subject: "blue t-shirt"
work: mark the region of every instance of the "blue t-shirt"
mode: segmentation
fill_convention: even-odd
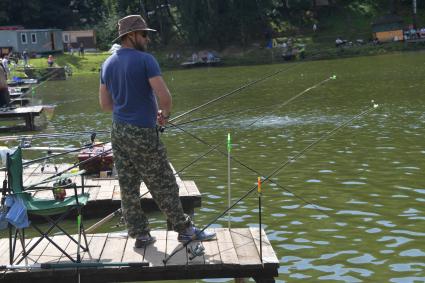
[[[112,97],[113,103],[113,119],[118,122],[130,124],[145,128],[153,128],[156,126],[157,112],[157,105],[156,98],[150,85],[149,79],[161,75],[159,64],[151,54],[128,48],[121,48],[107,59],[102,65],[101,78],[101,84],[105,84]]]

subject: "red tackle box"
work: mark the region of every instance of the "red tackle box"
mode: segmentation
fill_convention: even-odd
[[[85,161],[86,160],[97,155],[99,155],[92,160],[82,164],[79,167],[80,170],[86,170],[87,174],[98,174],[102,171],[112,171],[113,167],[113,154],[111,148],[111,142],[106,144],[98,145],[94,145],[94,146],[83,150],[78,154],[78,158],[79,162]],[[101,153],[107,151],[107,153],[100,155]]]

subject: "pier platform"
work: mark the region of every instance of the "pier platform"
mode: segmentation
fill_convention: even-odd
[[[103,217],[121,207],[120,189],[118,179],[114,178],[100,178],[89,176],[85,176],[85,192],[91,193],[88,203],[84,209],[84,217]],[[178,176],[175,177],[179,186],[179,194],[185,213],[191,215],[194,213],[194,209],[201,206],[201,195],[194,181],[190,180],[183,180]],[[59,173],[73,165],[71,164],[47,164],[41,173],[42,164],[32,164],[24,169],[23,176],[24,186],[37,183],[46,179],[56,173],[55,165]],[[142,208],[146,212],[158,210],[157,206],[143,182],[140,189]],[[51,190],[41,190],[34,193],[34,196],[49,199],[53,199],[53,194]],[[72,181],[81,186],[81,177],[74,177]],[[75,190],[67,188],[67,195],[73,195]],[[39,186],[52,187],[53,182],[45,184]]]
[[[157,240],[153,244],[141,249],[134,249],[134,239],[128,237],[126,233],[116,233],[92,234],[88,235],[89,247],[92,259],[87,252],[82,254],[82,265],[78,268],[53,268],[56,263],[69,263],[69,259],[63,256],[45,238],[29,256],[27,266],[31,266],[35,263],[52,263],[52,269],[42,269],[38,268],[0,271],[0,281],[15,283],[32,282],[30,283],[77,282],[79,273],[81,282],[121,282],[167,280],[201,279],[206,278],[252,278],[257,282],[275,282],[274,278],[278,275],[279,262],[273,249],[265,233],[262,229],[262,258],[260,258],[260,230],[256,228],[213,228],[217,235],[215,240],[201,243],[205,249],[205,254],[192,259],[186,248],[179,251],[165,265],[163,260],[183,245],[177,241],[177,233],[172,231],[160,230],[150,232]],[[85,263],[93,263],[91,262],[112,263],[134,262],[133,263],[148,262],[148,267],[83,267]],[[8,239],[0,239],[0,265],[8,265]],[[71,244],[62,236],[55,236],[55,240],[60,242],[63,238],[62,246],[71,254],[76,255],[76,244]],[[36,240],[31,238],[27,243]]]
[[[6,119],[16,119],[23,118],[25,122],[25,129],[28,130],[34,130],[35,128],[34,118],[38,115],[39,117],[43,110],[43,106],[31,106],[27,107],[21,107],[12,109],[0,110],[0,121]]]

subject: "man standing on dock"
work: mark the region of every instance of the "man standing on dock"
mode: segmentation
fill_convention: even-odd
[[[178,240],[184,242],[191,240],[209,240],[214,238],[215,234],[206,232],[194,227],[189,216],[184,214],[179,197],[179,189],[174,175],[167,158],[165,147],[160,139],[157,124],[161,126],[166,124],[170,116],[172,104],[171,95],[163,79],[158,62],[152,55],[146,52],[147,46],[150,40],[147,32],[156,31],[148,28],[144,19],[139,15],[131,15],[118,20],[118,37],[114,41],[120,39],[122,47],[105,61],[102,66],[99,93],[99,99],[102,110],[113,112],[112,137],[112,144],[115,164],[118,174],[121,192],[122,206],[123,215],[127,225],[129,236],[136,238],[135,247],[141,248],[155,241],[149,232],[149,221],[141,209],[140,200],[140,185],[143,180],[158,206],[172,224],[175,231],[179,233]]]

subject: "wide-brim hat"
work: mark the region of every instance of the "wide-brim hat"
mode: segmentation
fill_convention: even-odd
[[[113,42],[115,42],[123,36],[131,32],[138,31],[157,31],[148,27],[146,21],[139,15],[130,15],[123,18],[118,21],[118,37],[113,40]]]

